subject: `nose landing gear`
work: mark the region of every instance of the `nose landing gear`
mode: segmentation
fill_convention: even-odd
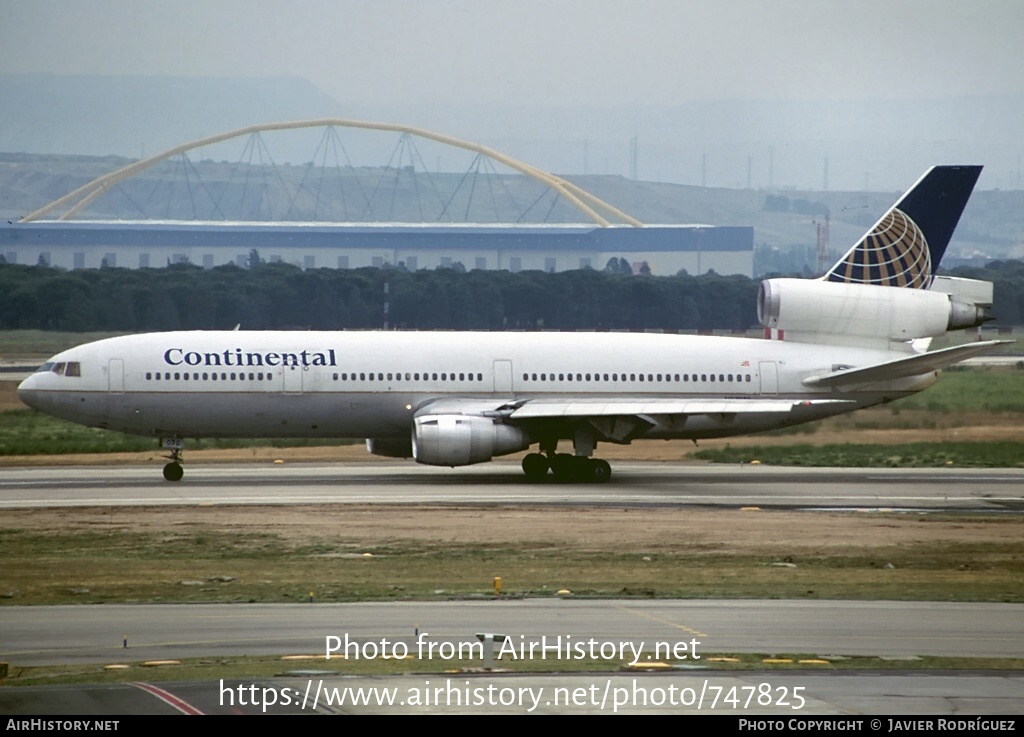
[[[163,438],[161,441],[161,447],[170,451],[166,457],[171,461],[163,467],[163,475],[165,480],[175,482],[181,480],[184,472],[182,467],[184,446],[184,442],[178,438]]]

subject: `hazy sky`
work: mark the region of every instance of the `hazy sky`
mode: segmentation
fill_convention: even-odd
[[[234,98],[222,92],[219,106],[189,84],[151,84],[158,101],[129,92],[147,81],[120,84],[123,93],[105,97],[84,82],[82,99],[57,85],[34,96],[30,84],[0,107],[0,146],[22,151],[138,155],[254,122],[330,115],[402,122],[485,143],[543,168],[563,173],[630,173],[630,139],[638,137],[638,177],[714,186],[776,186],[899,189],[934,163],[985,163],[981,186],[1022,188],[1024,139],[1019,133],[1024,106],[1023,0],[292,0],[0,0],[0,74],[143,75],[229,79]],[[296,77],[306,79],[337,103],[293,82]],[[311,152],[280,152],[282,160],[307,160]],[[1010,100],[963,100],[964,96],[1017,96]],[[246,90],[233,79],[258,79]]]
[[[161,0],[0,0],[0,73],[69,73],[209,76],[301,76],[342,102],[380,104],[521,102],[532,105],[671,105],[693,99],[923,97],[963,94],[1024,93],[1024,54],[1021,50],[1024,2],[1013,0],[696,0],[685,1],[491,0]]]

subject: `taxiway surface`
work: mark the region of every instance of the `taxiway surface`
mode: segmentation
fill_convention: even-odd
[[[1024,641],[1019,637],[1024,605],[991,603],[786,600],[585,600],[537,599],[504,601],[388,602],[317,604],[90,605],[0,608],[0,659],[25,665],[108,662],[124,657],[132,660],[300,653],[324,654],[327,636],[361,642],[401,642],[414,649],[421,642],[476,642],[475,633],[498,632],[528,643],[562,636],[574,643],[589,640],[646,644],[654,654],[654,644],[698,641],[700,652],[776,652],[911,657],[915,656],[1024,657]]]

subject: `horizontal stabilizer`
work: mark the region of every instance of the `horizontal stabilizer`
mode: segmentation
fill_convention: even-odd
[[[972,343],[907,357],[865,367],[856,367],[807,378],[801,383],[809,387],[825,387],[854,384],[861,384],[892,380],[919,375],[938,370],[968,358],[992,352],[997,347],[1011,341],[998,341]]]

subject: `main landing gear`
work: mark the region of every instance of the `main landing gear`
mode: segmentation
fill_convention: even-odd
[[[575,454],[557,453],[558,436],[549,435],[540,439],[540,453],[531,453],[524,457],[522,466],[528,480],[534,483],[543,481],[549,469],[557,483],[606,483],[611,477],[611,466],[606,460],[591,458],[598,442],[593,427],[586,423],[579,423],[572,428],[571,435]]]
[[[543,481],[549,470],[557,483],[603,483],[609,481],[611,474],[610,464],[604,460],[562,453],[531,453],[525,456],[522,462],[522,468],[529,481],[535,483]]]
[[[175,482],[181,480],[184,472],[182,466],[182,457],[184,449],[184,442],[177,438],[163,438],[160,445],[171,452],[166,457],[171,461],[163,467],[163,475],[165,480]]]

